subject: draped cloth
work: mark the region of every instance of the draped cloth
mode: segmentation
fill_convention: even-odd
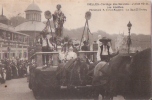
[[[35,76],[33,81],[37,86],[41,86],[41,87],[46,89],[47,88],[54,88],[58,86],[56,78],[56,69],[58,68],[56,68],[49,67],[44,69],[40,68],[36,68],[34,72],[35,75],[33,76]]]
[[[87,64],[80,59],[76,58],[77,59],[72,59],[65,63],[62,63],[58,68],[57,74],[58,80],[61,86],[62,85],[73,85],[75,86],[80,85],[84,84],[82,85],[86,84],[87,79],[87,75],[88,69]]]
[[[49,88],[54,88],[59,87],[58,74],[62,75],[64,75],[59,73],[61,73],[65,70],[62,69],[67,69],[69,67],[74,63],[75,59],[72,59],[70,60],[66,63],[62,63],[58,65],[60,66],[53,68],[55,67],[49,67],[44,69],[40,67],[37,67],[34,71],[34,75],[35,77],[33,79],[33,83],[36,84],[38,85],[36,86],[41,86],[41,87],[46,89]],[[62,81],[62,79],[59,80]]]

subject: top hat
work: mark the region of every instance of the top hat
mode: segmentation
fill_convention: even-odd
[[[103,42],[111,42],[111,39],[109,39],[105,37],[104,37],[98,41]]]

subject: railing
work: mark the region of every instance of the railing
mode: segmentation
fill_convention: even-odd
[[[97,51],[80,51],[79,50],[78,55],[81,59],[86,59],[87,58],[93,62],[96,62],[97,60]]]
[[[36,52],[33,56],[36,62],[36,65],[39,66],[43,66],[43,62],[42,55],[46,55],[45,56],[47,55],[49,59],[48,63],[52,66],[58,66],[59,60],[59,53],[57,52]]]
[[[52,66],[58,66],[59,62],[59,52],[37,52],[32,56],[30,57],[34,59],[35,59],[37,67],[38,66],[43,66],[43,62],[42,55],[45,55],[46,57],[46,55],[50,57],[48,57],[49,59],[48,63]],[[78,54],[79,58],[86,60],[87,58],[93,62],[96,62],[97,60],[97,51],[79,51]]]

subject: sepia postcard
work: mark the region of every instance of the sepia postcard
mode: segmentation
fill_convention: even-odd
[[[152,13],[151,0],[0,0],[0,100],[152,100],[152,78],[151,53]]]

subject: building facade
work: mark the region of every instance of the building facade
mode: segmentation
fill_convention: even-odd
[[[29,41],[29,55],[33,55],[35,52],[35,51],[37,40],[40,34],[41,31],[42,33],[42,31],[46,26],[46,24],[42,22],[41,21],[41,16],[42,12],[39,7],[38,5],[33,2],[33,3],[30,4],[25,11],[25,13],[27,21],[15,27],[15,30],[19,32],[24,33],[30,36]],[[52,28],[52,32],[55,32],[53,23],[51,23]]]
[[[29,39],[29,35],[18,32],[15,31],[14,27],[12,27],[8,25],[0,23],[0,59],[4,59],[6,58],[8,59],[17,58],[21,59],[26,60],[28,59],[28,55]]]

